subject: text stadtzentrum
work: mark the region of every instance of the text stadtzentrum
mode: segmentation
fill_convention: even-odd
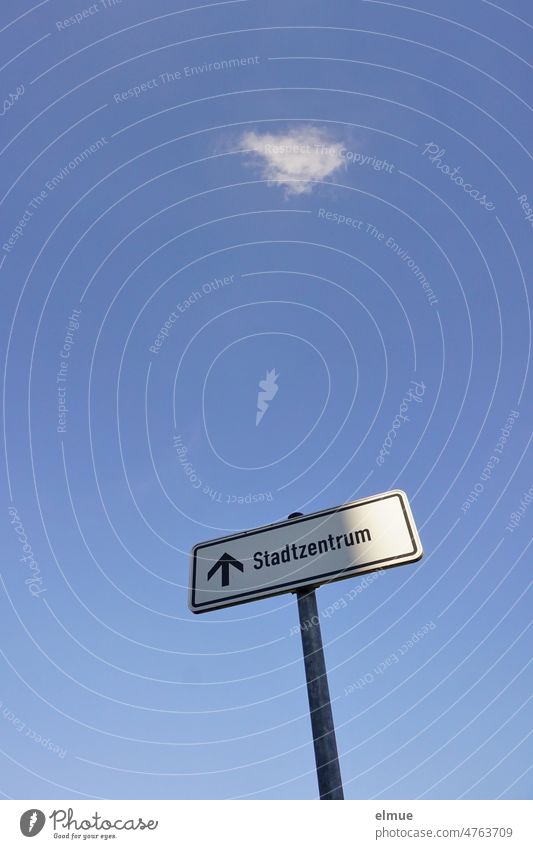
[[[306,557],[326,553],[331,550],[336,550],[356,544],[358,545],[365,542],[371,542],[371,535],[368,529],[354,531],[347,534],[334,535],[330,534],[324,539],[305,544],[288,544],[280,550],[272,552],[266,551],[253,553],[254,569],[260,569],[264,566],[268,567],[306,558]]]

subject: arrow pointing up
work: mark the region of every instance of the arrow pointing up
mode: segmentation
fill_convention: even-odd
[[[244,567],[242,563],[227,553],[224,553],[221,557],[208,572],[208,580],[210,580],[217,572],[220,568],[222,577],[221,582],[222,587],[229,586],[229,579],[230,565],[242,572],[244,571]]]

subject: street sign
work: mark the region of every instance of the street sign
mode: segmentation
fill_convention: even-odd
[[[189,607],[195,613],[201,613],[351,577],[367,572],[415,562],[424,555],[406,495],[402,490],[395,490],[330,509],[198,544],[193,548],[191,561]]]

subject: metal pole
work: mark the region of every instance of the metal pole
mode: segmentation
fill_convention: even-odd
[[[340,800],[344,798],[327,676],[315,590],[304,589],[296,592],[298,604],[299,618],[306,677],[320,800]],[[288,517],[293,518],[304,514],[294,513]]]

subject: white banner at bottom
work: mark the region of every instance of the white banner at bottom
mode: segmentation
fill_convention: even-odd
[[[205,847],[230,845],[234,849],[270,849],[274,846],[335,847],[408,847],[412,849],[435,849],[451,847],[500,847],[504,849],[531,849],[533,845],[533,807],[530,801],[350,801],[325,803],[317,801],[152,801],[148,800],[80,801],[10,801],[0,801],[0,833],[4,847],[28,846],[28,838],[36,838],[35,847],[68,844],[126,847],[176,847],[190,845]]]

